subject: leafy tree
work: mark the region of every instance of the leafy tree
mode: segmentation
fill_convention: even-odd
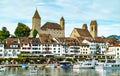
[[[39,32],[35,29],[33,32],[33,37],[36,38],[36,37],[38,33]]]
[[[17,29],[16,27],[14,34],[17,36],[15,37],[28,37],[30,33],[30,28],[24,24],[22,23],[18,23]]]
[[[2,30],[0,30],[0,39],[4,40],[5,39],[9,37],[10,36],[10,32],[8,31],[6,27],[2,27]]]

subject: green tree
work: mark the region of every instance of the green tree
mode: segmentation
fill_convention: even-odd
[[[33,37],[36,38],[36,37],[38,33],[39,32],[35,29],[33,32]]]
[[[30,33],[30,28],[24,24],[22,23],[18,23],[17,29],[16,27],[14,34],[17,36],[15,37],[28,37]]]
[[[10,32],[8,31],[6,27],[2,27],[2,30],[0,30],[0,39],[3,40],[9,37],[10,36]]]

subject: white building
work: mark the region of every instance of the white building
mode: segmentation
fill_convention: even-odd
[[[84,43],[80,44],[80,54],[83,55],[89,55],[91,53],[89,49],[89,45],[87,44],[82,44]]]
[[[4,56],[4,43],[2,42],[0,42],[0,58],[3,58]]]
[[[18,38],[8,38],[7,37],[6,42],[4,46],[4,58],[17,58],[18,56],[19,53],[20,55],[20,44]]]
[[[120,44],[115,44],[111,46],[109,46],[109,52],[110,50],[112,55],[113,53],[115,56],[115,58],[120,58]]]
[[[87,39],[83,40],[82,44],[83,43],[85,43],[89,45],[89,49],[90,53],[88,54],[96,54],[94,53],[104,54],[105,50],[106,52],[106,47],[107,47],[105,42],[101,41],[93,40],[85,40]]]

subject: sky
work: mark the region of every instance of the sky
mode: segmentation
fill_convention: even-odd
[[[36,9],[37,9],[41,17],[41,21],[42,25],[46,23],[47,22],[54,22],[59,23],[60,18],[63,16],[65,20],[65,34],[67,38],[68,36],[69,38],[70,34],[74,28],[81,28],[84,23],[86,23],[88,26],[88,31],[91,20],[96,20],[98,25],[98,36],[106,36],[104,37],[111,35],[120,35],[120,0],[0,0],[0,29],[3,27],[7,27],[11,34],[14,34],[15,28],[16,28],[18,23],[20,22],[25,24],[31,28],[32,26],[32,16],[33,16]]]

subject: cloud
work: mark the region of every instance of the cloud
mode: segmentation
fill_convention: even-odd
[[[26,24],[28,24],[29,27],[31,27],[31,20],[34,13],[36,9],[37,8],[41,17],[42,21],[42,26],[45,22],[49,21],[51,22],[55,22],[59,23],[60,17],[62,16],[64,17],[66,22],[66,26],[67,30],[72,29],[84,23],[86,23],[89,25],[91,20],[95,20],[94,19],[98,21],[99,29],[105,31],[104,34],[100,30],[99,35],[106,35],[111,34],[113,33],[112,29],[116,31],[113,32],[116,34],[118,34],[120,21],[120,13],[119,6],[120,0],[84,0],[23,0],[25,1],[19,0],[0,0],[0,9],[1,7],[0,13],[1,11],[0,18],[0,25],[3,26],[4,26],[5,23],[7,27],[8,26],[8,28],[12,29],[12,24],[13,26],[13,29],[15,26],[18,22],[22,22]],[[67,31],[66,32],[68,37],[69,33]],[[118,28],[116,28],[112,26],[116,26]],[[10,28],[9,26],[10,24],[11,26]],[[105,29],[102,29],[103,28]]]

